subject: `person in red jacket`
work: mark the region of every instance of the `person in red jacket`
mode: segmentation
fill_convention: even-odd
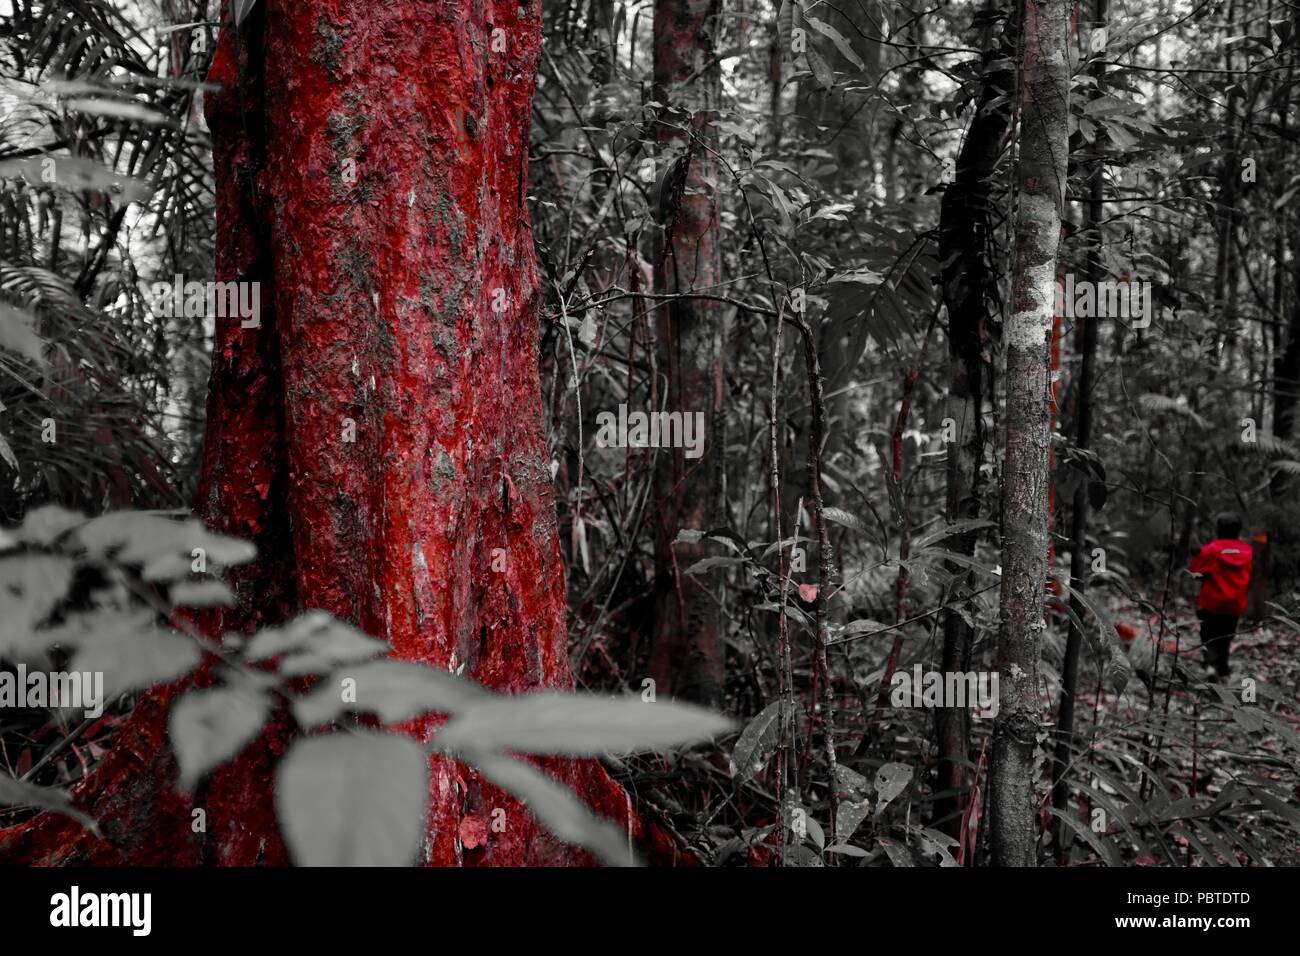
[[[1198,609],[1203,655],[1206,665],[1222,679],[1229,675],[1229,650],[1240,616],[1247,610],[1249,586],[1253,563],[1252,547],[1240,538],[1242,523],[1237,514],[1225,513],[1216,518],[1216,538],[1203,547],[1190,563],[1190,571],[1201,576]]]

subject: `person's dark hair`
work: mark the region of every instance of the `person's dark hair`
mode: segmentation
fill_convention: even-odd
[[[1216,517],[1216,538],[1237,538],[1240,534],[1242,527],[1242,520],[1237,514],[1230,512],[1223,512]]]

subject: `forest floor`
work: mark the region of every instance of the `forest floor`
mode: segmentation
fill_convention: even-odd
[[[1185,593],[1162,598],[1159,589],[1097,599],[1115,625],[1133,674],[1121,693],[1099,679],[1092,655],[1085,654],[1077,714],[1078,745],[1070,771],[1071,800],[1066,822],[1074,837],[1061,863],[1074,866],[1117,865],[1205,866],[1300,865],[1300,625],[1285,604],[1269,604],[1259,619],[1243,618],[1231,648],[1232,675],[1225,681],[1212,681],[1202,664],[1196,606]],[[925,711],[876,711],[870,693],[855,709],[846,694],[836,723],[842,735],[838,783],[853,794],[855,824],[837,835],[821,832],[831,815],[816,759],[821,726],[811,712],[799,715],[799,767],[807,815],[813,826],[798,865],[932,865],[980,856],[975,850],[963,855],[934,828],[934,754],[928,735],[932,715]],[[618,775],[710,865],[771,865],[777,847],[777,798],[770,772],[737,781],[730,759],[739,742],[732,737],[716,747],[629,758]],[[0,748],[0,766],[16,777],[35,770],[41,784],[68,787],[84,776],[112,744],[125,712],[120,707],[73,731],[33,713],[27,727],[0,727],[17,746]],[[1055,718],[1063,620],[1052,626],[1043,659],[1045,720]],[[1057,830],[1047,788],[1051,722],[1045,724],[1039,782],[1042,833]],[[983,719],[972,726],[972,756],[986,749],[992,721]],[[903,782],[882,803],[881,776],[888,770]],[[979,761],[975,792],[987,797],[986,765]],[[902,665],[909,667],[926,642],[911,640]],[[776,727],[767,732],[766,760],[776,748]],[[0,825],[15,821],[12,812],[0,815]],[[874,655],[884,659],[886,640]]]
[[[1172,863],[1171,852],[1185,863],[1244,865],[1297,865],[1300,858],[1300,628],[1279,606],[1271,605],[1259,619],[1243,618],[1232,643],[1229,678],[1219,681],[1202,664],[1198,620],[1193,602],[1180,595],[1166,604],[1163,628],[1160,613],[1146,613],[1135,601],[1113,607],[1121,637],[1128,636],[1128,657],[1137,673],[1122,693],[1081,694],[1083,739],[1090,741],[1086,787],[1096,789],[1095,804],[1128,806],[1122,825],[1105,830],[1148,850],[1128,862]],[[1131,839],[1145,832],[1163,832],[1164,840]]]
[[[1121,693],[1101,680],[1092,654],[1084,653],[1076,728],[1079,742],[1070,768],[1069,849],[1059,859],[1051,839],[1043,844],[1044,862],[1070,866],[1271,866],[1300,864],[1300,630],[1283,607],[1269,606],[1260,620],[1243,619],[1232,645],[1230,678],[1216,682],[1202,664],[1196,607],[1188,595],[1169,595],[1160,614],[1161,590],[1098,599],[1115,624],[1133,673]],[[853,827],[835,837],[822,831],[829,809],[815,762],[821,730],[813,714],[799,713],[798,728],[802,800],[816,831],[799,842],[787,831],[784,846],[801,843],[797,865],[953,865],[987,858],[981,818],[987,796],[987,756],[992,720],[976,720],[971,727],[977,806],[966,814],[981,834],[963,853],[937,829],[933,786],[936,757],[929,736],[931,713],[919,710],[890,711],[872,718],[874,691],[855,708],[847,695],[837,719],[842,745],[839,771],[867,797]],[[771,866],[777,854],[776,801],[771,771],[738,781],[726,758],[741,743],[731,738],[716,752],[697,751],[632,759],[625,781],[661,813],[708,864]],[[1048,780],[1065,620],[1055,620],[1042,662],[1044,727],[1039,772],[1041,832],[1057,831]],[[928,644],[918,632],[905,650],[901,667],[926,658]],[[882,801],[881,775],[905,773],[905,788]],[[882,645],[867,668],[878,682],[875,658],[887,653]]]

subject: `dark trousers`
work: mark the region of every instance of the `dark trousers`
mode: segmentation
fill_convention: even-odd
[[[1201,621],[1200,629],[1203,659],[1207,667],[1211,667],[1221,676],[1226,677],[1229,673],[1229,657],[1230,645],[1238,624],[1239,616],[1227,614],[1216,614],[1200,609],[1197,614]]]

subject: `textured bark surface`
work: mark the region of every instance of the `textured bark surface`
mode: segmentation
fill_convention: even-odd
[[[1075,744],[1075,709],[1079,678],[1079,662],[1084,636],[1081,624],[1089,613],[1082,599],[1088,588],[1091,561],[1087,541],[1090,512],[1089,482],[1079,481],[1074,492],[1071,510],[1070,616],[1062,672],[1053,775],[1053,807],[1062,813],[1068,812],[1069,792],[1067,773]],[[1075,424],[1075,448],[1086,451],[1092,445],[1093,397],[1099,331],[1097,318],[1086,316],[1076,319],[1079,359],[1077,410]],[[1105,194],[1103,165],[1098,159],[1089,174],[1089,201],[1085,206],[1084,230],[1088,240],[1087,279],[1093,282],[1101,281],[1106,277],[1102,262],[1104,202]],[[1056,848],[1058,859],[1064,861],[1073,838],[1064,820],[1059,820],[1056,829]],[[1092,11],[1093,29],[1105,26],[1108,13],[1108,0],[1094,0]],[[1105,66],[1098,59],[1089,72],[1099,80],[1104,76]]]
[[[1297,408],[1300,404],[1300,248],[1293,231],[1284,239],[1287,210],[1279,210],[1280,223],[1275,242],[1275,279],[1273,291],[1274,314],[1281,314],[1284,298],[1285,250],[1289,244],[1291,255],[1293,300],[1285,328],[1275,329],[1275,350],[1272,363],[1273,379],[1273,432],[1278,438],[1289,439],[1295,435]],[[1294,484],[1294,478],[1279,468],[1270,478],[1270,493],[1275,500],[1281,500]],[[1277,124],[1283,131],[1288,127],[1289,111],[1284,107],[1278,107]],[[1292,29],[1300,28],[1300,7],[1292,10]],[[1288,83],[1294,78],[1293,65],[1288,68]]]
[[[540,34],[538,2],[354,3],[323,0],[310,4],[260,3],[235,37],[227,22],[211,75],[224,89],[206,103],[217,151],[220,278],[262,281],[261,328],[219,323],[198,513],[220,531],[256,539],[262,556],[237,581],[243,616],[204,622],[209,628],[248,629],[305,608],[322,608],[390,642],[393,656],[456,670],[502,692],[569,686],[564,573],[556,529],[538,380],[536,266],[525,198],[528,130]],[[108,839],[100,842],[64,820],[42,817],[0,838],[0,857],[31,862],[275,864],[288,861],[271,809],[270,775],[291,734],[285,721],[271,727],[198,795],[177,795],[164,725],[167,691],[150,694],[137,708],[110,757],[78,788],[77,801],[102,821]],[[585,854],[556,842],[521,806],[459,763],[434,756],[423,862],[440,866],[589,863]],[[545,766],[598,812],[643,836],[630,800],[595,761],[547,760]],[[470,850],[457,839],[463,820],[488,821],[495,806],[506,809],[507,829]],[[191,834],[191,807],[207,810],[208,833]]]
[[[1285,331],[1284,345],[1274,358],[1273,432],[1278,438],[1289,439],[1296,434],[1296,412],[1300,402],[1300,295],[1292,305]],[[1279,469],[1274,475],[1270,485],[1275,497],[1293,483],[1292,479]],[[1300,288],[1300,267],[1296,267],[1296,288]]]
[[[1006,346],[1006,443],[1003,504],[1003,549],[998,657],[1002,701],[995,723],[990,780],[990,831],[993,860],[996,865],[1033,866],[1036,860],[1034,760],[1039,729],[1038,668],[1047,570],[1049,454],[1049,352],[1055,306],[1055,276],[1066,175],[1069,68],[1066,55],[1069,6],[1062,0],[1026,0],[1023,11],[1022,79],[1012,312],[1003,333]]]
[[[680,529],[708,530],[724,523],[724,349],[728,336],[726,311],[717,303],[683,296],[659,305],[656,311],[658,383],[655,408],[685,414],[704,412],[706,433],[704,457],[687,459],[681,449],[659,449],[656,465],[656,558],[655,625],[650,668],[659,692],[712,705],[721,702],[724,678],[720,582],[688,577],[682,572],[706,553],[701,545],[672,545]],[[715,46],[719,24],[720,0],[657,0],[654,12],[654,98],[668,105],[656,126],[656,137],[670,166],[660,178],[658,213],[664,236],[655,273],[656,292],[662,295],[716,294],[722,278],[719,232],[717,137],[714,129],[720,78]]]
[[[1010,118],[1009,98],[1014,86],[1014,20],[1007,26],[1001,45],[987,53],[983,90],[956,164],[954,180],[945,190],[940,211],[939,252],[948,322],[949,381],[945,414],[956,426],[955,440],[947,446],[946,518],[951,522],[980,518],[984,483],[983,470],[987,437],[984,419],[985,398],[989,395],[992,326],[999,300],[993,247],[994,217],[993,178],[1003,149]],[[936,733],[939,758],[935,817],[950,836],[959,837],[969,741],[969,716],[966,708],[936,708]],[[941,669],[946,673],[969,671],[974,633],[958,607],[944,613]],[[956,581],[955,602],[963,602],[974,589],[974,575],[950,564]],[[948,547],[968,556],[973,555],[978,534],[972,531],[955,536]]]

